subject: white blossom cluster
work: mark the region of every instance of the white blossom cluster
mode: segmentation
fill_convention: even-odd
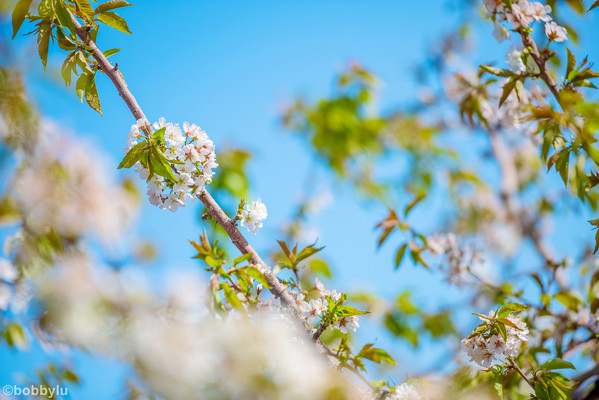
[[[530,138],[539,138],[536,134],[536,124],[528,118],[527,105],[541,106],[545,104],[546,89],[539,85],[531,85],[530,88],[524,87],[511,91],[499,108],[499,102],[502,97],[503,87],[508,81],[507,79],[498,81],[497,85],[487,86],[487,91],[485,95],[479,94],[479,88],[483,83],[478,75],[474,73],[460,74],[459,80],[456,76],[446,77],[443,82],[447,94],[451,100],[460,101],[466,96],[476,97],[481,114],[488,126],[496,130],[506,129],[519,131],[520,136],[526,136]]]
[[[184,207],[188,201],[194,199],[194,194],[212,181],[213,169],[217,167],[214,144],[203,130],[197,125],[184,122],[182,131],[179,125],[168,122],[162,117],[152,125],[157,130],[165,127],[164,139],[160,144],[160,149],[166,158],[175,162],[169,164],[176,179],[176,182],[155,173],[148,181],[147,193],[150,203],[161,208],[174,212],[180,207]],[[136,124],[132,125],[124,152],[127,153],[142,140],[146,138],[146,133],[141,129],[149,123],[146,119],[139,119]],[[148,180],[151,172],[138,161],[134,166],[136,171],[142,179]]]
[[[546,35],[550,41],[561,42],[567,40],[567,30],[554,22],[549,14],[551,13],[551,7],[538,2],[532,2],[528,0],[520,0],[511,4],[511,9],[507,7],[502,0],[483,0],[488,11],[486,17],[494,20],[494,27],[493,36],[500,43],[507,39],[511,38],[510,30],[501,23],[508,21],[514,31],[523,28],[528,28],[535,21],[544,23],[544,29]],[[506,56],[506,60],[511,70],[515,73],[522,73],[527,72],[534,73],[539,70],[531,56],[523,55],[522,48],[516,48],[512,46]]]
[[[327,290],[317,277],[315,286],[322,296],[316,299],[310,299],[309,301],[305,301],[305,297],[302,293],[297,295],[297,299],[300,310],[303,314],[304,318],[309,325],[313,326],[319,321],[322,314],[326,314],[328,307],[327,297],[337,303],[341,298],[342,294],[334,290]],[[343,333],[347,333],[349,330],[354,331],[359,327],[358,316],[354,315],[340,318],[332,328],[340,330]]]
[[[416,389],[415,387],[407,383],[403,383],[395,387],[395,391],[389,394],[385,399],[392,400],[422,400],[422,397]]]
[[[170,278],[166,293],[157,293],[147,287],[125,268],[118,272],[94,263],[82,256],[72,256],[62,260],[53,273],[41,286],[41,297],[48,309],[46,329],[50,329],[69,343],[79,345],[91,350],[113,352],[115,356],[134,364],[139,375],[154,393],[164,399],[255,398],[326,399],[328,393],[345,393],[342,398],[353,400],[352,385],[327,363],[301,327],[288,318],[262,310],[251,315],[231,314],[226,318],[213,318],[204,303],[205,286],[197,275],[189,273]]]
[[[474,362],[485,368],[489,368],[495,360],[504,360],[511,357],[516,357],[519,353],[522,341],[527,341],[529,332],[525,322],[513,315],[509,315],[506,317],[515,327],[505,324],[507,340],[504,339],[500,332],[495,333],[491,328],[489,320],[494,320],[496,313],[492,310],[488,315],[488,319],[479,318],[485,322],[481,325],[488,329],[475,333],[462,341],[468,354]]]
[[[264,221],[268,216],[266,207],[259,197],[259,199],[246,206],[245,210],[241,211],[240,220],[241,225],[247,228],[249,232],[256,234],[263,225],[262,221]]]
[[[567,33],[566,29],[556,24],[550,15],[551,11],[551,7],[536,1],[522,0],[512,3],[511,8],[508,8],[503,0],[483,0],[488,12],[486,17],[494,20],[494,30],[493,35],[499,43],[511,37],[509,30],[502,23],[506,21],[510,24],[512,29],[528,28],[534,21],[545,23],[545,33],[549,39],[558,42],[567,40]]]
[[[64,129],[48,121],[42,121],[42,137],[33,154],[23,161],[23,167],[19,169],[12,184],[16,202],[23,217],[27,222],[27,231],[36,235],[45,235],[54,230],[65,237],[74,238],[90,233],[107,242],[112,242],[123,234],[136,213],[137,209],[136,198],[130,191],[112,180],[102,154],[97,151],[97,147],[86,143],[64,134]]]
[[[444,256],[444,262],[441,267],[446,275],[449,282],[458,285],[462,285],[468,278],[469,272],[478,270],[481,268],[483,261],[482,253],[478,252],[471,246],[466,246],[459,243],[457,236],[453,233],[439,234],[432,236],[428,239],[428,248],[432,255],[437,256]]]

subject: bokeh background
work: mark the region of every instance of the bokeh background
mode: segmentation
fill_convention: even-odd
[[[370,291],[391,299],[400,291],[410,290],[415,302],[425,310],[433,311],[463,302],[467,294],[444,283],[444,277],[405,261],[396,272],[392,264],[396,249],[391,245],[377,249],[375,226],[388,213],[385,204],[360,194],[352,184],[338,179],[301,136],[282,127],[283,112],[299,95],[310,102],[331,94],[335,75],[357,62],[379,78],[376,108],[382,113],[398,108],[408,108],[424,93],[414,74],[445,35],[481,13],[481,5],[456,0],[392,1],[351,1],[253,2],[164,1],[145,0],[121,11],[134,35],[130,36],[103,26],[99,47],[123,49],[113,58],[151,122],[163,117],[172,122],[192,121],[204,128],[219,150],[228,147],[247,149],[252,155],[247,165],[251,201],[259,197],[267,205],[269,216],[261,233],[247,237],[260,253],[269,254],[302,201],[311,196],[319,198],[319,209],[307,216],[300,235],[305,246],[315,241],[326,247],[323,254],[333,271],[333,279],[325,285],[343,291]],[[31,36],[19,36],[5,49],[27,74],[27,90],[43,115],[66,131],[80,136],[107,154],[106,164],[117,167],[130,125],[135,122],[106,76],[97,79],[104,118],[79,101],[72,88],[65,88],[59,72],[65,54],[51,48],[47,72],[43,71]],[[143,196],[140,218],[130,235],[107,252],[107,259],[124,261],[137,237],[154,244],[158,256],[146,266],[159,283],[162,272],[171,268],[201,269],[187,240],[196,240],[205,224],[200,219],[202,207],[199,202],[173,213],[152,207]],[[430,371],[450,369],[455,344],[423,337],[416,348],[363,320],[358,336],[388,350],[400,365],[383,376],[398,381]],[[71,398],[102,399],[119,397],[127,367],[115,360],[93,358],[81,351],[72,353],[82,384],[71,388]],[[498,44],[491,35],[493,25],[479,21],[469,25],[469,58],[457,61],[472,66],[496,60],[501,63],[509,44]],[[35,345],[24,353],[0,347],[0,384],[14,383],[20,373],[53,358]],[[558,250],[567,249],[589,239],[589,227],[583,219],[566,216],[553,228],[563,234],[551,244]],[[446,205],[441,191],[415,210],[411,220],[424,231],[435,231]],[[599,54],[597,14],[587,13],[579,27],[582,41],[578,46],[591,54]],[[485,140],[463,136],[464,153],[477,151],[486,146]],[[11,35],[10,16],[5,13],[0,21],[0,34],[7,42]],[[405,160],[386,161],[384,174],[402,170]],[[457,324],[466,330],[476,323],[467,312]],[[488,178],[492,183],[498,175],[490,168]],[[535,258],[524,251],[523,260]],[[133,176],[129,170],[114,173]],[[0,240],[12,232],[3,230]]]

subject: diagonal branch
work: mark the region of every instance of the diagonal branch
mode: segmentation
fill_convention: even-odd
[[[530,54],[533,59],[539,68],[540,72],[539,76],[546,84],[560,105],[559,91],[557,85],[553,79],[550,74],[547,66],[546,59],[542,57],[535,42],[527,32],[519,31],[522,38],[522,42],[524,46],[530,48]]]
[[[295,300],[278,279],[272,271],[248,242],[238,229],[236,223],[230,219],[210,194],[205,189],[201,189],[197,196],[206,207],[210,216],[222,226],[234,244],[242,254],[252,254],[251,262],[260,267],[270,286],[269,290],[275,296],[285,305],[292,314],[299,318],[301,314]],[[71,13],[71,18],[75,26],[77,34],[91,50],[93,56],[101,69],[111,80],[136,120],[146,117],[133,95],[128,88],[117,66],[112,66],[86,30],[81,25],[77,19]],[[153,127],[148,123],[147,128],[151,134],[154,132]]]

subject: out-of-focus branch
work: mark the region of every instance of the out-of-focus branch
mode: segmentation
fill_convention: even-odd
[[[495,129],[489,129],[489,137],[493,153],[500,167],[502,176],[501,183],[501,196],[506,205],[508,212],[512,218],[516,218],[519,207],[516,195],[518,188],[518,178],[517,171],[512,154],[504,142]]]
[[[536,226],[536,221],[532,220],[524,215],[521,208],[517,197],[518,187],[518,173],[513,155],[499,134],[495,129],[489,129],[489,137],[493,154],[499,165],[501,172],[501,197],[505,204],[509,217],[521,226],[523,234],[529,237],[538,253],[545,261],[549,265],[553,266],[557,265],[554,257],[543,241],[542,236]]]
[[[280,299],[283,304],[297,317],[302,316],[294,299],[287,291],[285,287],[278,279],[271,270],[247,241],[237,227],[236,223],[231,220],[208,192],[204,189],[201,189],[197,196],[206,207],[210,216],[218,223],[222,226],[234,244],[242,254],[252,254],[251,262],[260,267],[270,285],[269,289],[273,295]],[[72,15],[70,15],[75,26],[77,34],[91,50],[94,58],[102,70],[111,80],[117,89],[120,95],[129,108],[136,120],[146,117],[133,95],[128,88],[121,74],[116,66],[112,66],[86,30],[82,27],[78,20]],[[153,133],[153,127],[149,123],[147,126],[150,133]]]

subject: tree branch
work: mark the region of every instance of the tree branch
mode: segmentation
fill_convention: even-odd
[[[560,105],[559,92],[557,85],[551,76],[548,69],[545,58],[542,57],[539,51],[535,42],[528,33],[520,30],[520,33],[522,38],[522,42],[524,46],[530,48],[530,54],[540,70],[539,76],[546,84]]]
[[[512,358],[509,359],[511,367],[515,369],[522,377],[530,387],[534,390],[534,386],[528,378],[520,368],[515,362]]]
[[[295,300],[287,291],[285,287],[278,279],[271,270],[247,241],[238,229],[236,225],[226,214],[209,193],[203,188],[198,192],[197,196],[207,208],[209,215],[223,227],[233,243],[239,250],[243,254],[252,254],[251,262],[261,269],[271,287],[269,289],[273,295],[280,299],[281,303],[286,306],[293,315],[300,318],[301,314]],[[78,35],[90,49],[94,58],[102,70],[111,80],[117,89],[119,94],[127,105],[136,120],[146,117],[133,95],[128,88],[121,74],[116,67],[112,66],[86,30],[82,27],[78,20],[71,13],[71,18],[75,26]],[[151,135],[154,131],[150,123],[147,127]]]

